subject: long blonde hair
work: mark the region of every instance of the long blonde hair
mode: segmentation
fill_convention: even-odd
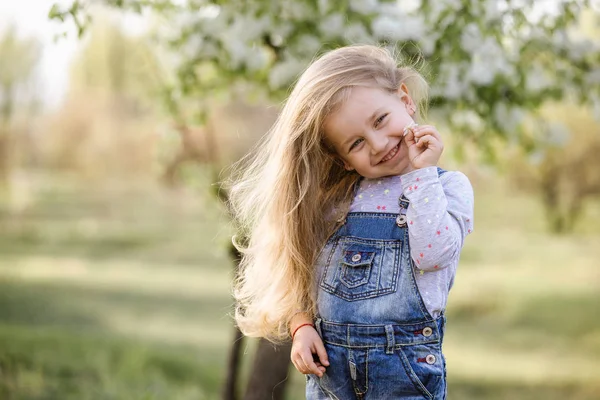
[[[248,336],[264,337],[277,343],[289,337],[287,326],[292,316],[300,310],[315,314],[314,262],[326,240],[336,227],[340,216],[344,217],[352,198],[353,188],[359,177],[354,171],[347,171],[324,140],[323,125],[326,118],[342,104],[355,86],[377,87],[390,92],[396,92],[402,83],[406,84],[413,100],[423,113],[426,101],[427,83],[413,67],[400,67],[389,50],[375,46],[363,45],[343,47],[329,52],[314,61],[299,78],[273,127],[255,148],[253,153],[235,166],[229,194],[229,205],[239,228],[241,240],[233,241],[243,256],[233,289],[236,302],[235,319],[241,331]]]

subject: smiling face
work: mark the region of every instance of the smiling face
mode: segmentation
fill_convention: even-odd
[[[394,175],[400,175],[410,170],[407,148],[403,139],[403,131],[405,127],[414,122],[413,118],[415,107],[404,83],[397,93],[389,93],[381,89],[368,87],[354,87],[346,101],[325,120],[324,128],[327,141],[332,145],[338,155],[343,161],[346,169],[353,170],[367,178],[376,178]]]

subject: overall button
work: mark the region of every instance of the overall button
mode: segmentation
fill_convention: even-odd
[[[433,332],[431,328],[429,327],[425,327],[422,332],[423,336],[427,337],[431,336]]]
[[[430,354],[426,356],[426,362],[431,365],[435,363],[436,359],[436,357],[432,354]]]
[[[358,254],[353,255],[351,259],[354,262],[359,262],[361,259],[361,254],[357,253]]]
[[[404,226],[406,223],[407,219],[406,215],[400,214],[396,219],[396,224],[400,227]]]

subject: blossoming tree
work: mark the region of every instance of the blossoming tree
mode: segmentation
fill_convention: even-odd
[[[410,61],[425,60],[431,85],[431,109],[457,128],[456,132],[468,136],[482,146],[489,145],[489,137],[498,135],[529,146],[533,140],[518,129],[526,111],[536,110],[544,101],[568,96],[591,104],[600,116],[600,43],[578,36],[572,27],[583,11],[600,13],[600,4],[593,0],[565,0],[545,1],[523,0],[313,0],[248,0],[243,2],[226,0],[101,0],[107,5],[140,12],[146,7],[160,13],[165,23],[159,27],[159,38],[173,49],[178,61],[178,84],[171,94],[176,99],[184,96],[205,97],[215,90],[223,90],[238,82],[243,82],[276,98],[284,96],[288,87],[316,54],[349,43],[387,43]],[[91,0],[74,0],[71,7],[53,6],[50,17],[73,20],[84,33]]]

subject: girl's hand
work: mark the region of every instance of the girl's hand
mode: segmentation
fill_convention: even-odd
[[[428,125],[416,126],[411,127],[406,130],[407,134],[404,138],[406,144],[408,148],[408,153],[411,169],[417,169],[433,166],[437,166],[440,157],[443,150],[443,143],[440,135],[434,126]]]
[[[291,352],[291,360],[297,370],[304,374],[314,374],[322,378],[326,366],[329,366],[328,358],[322,341],[316,330],[311,326],[302,326],[296,333],[293,340]],[[318,361],[313,360],[313,354],[318,355]]]

